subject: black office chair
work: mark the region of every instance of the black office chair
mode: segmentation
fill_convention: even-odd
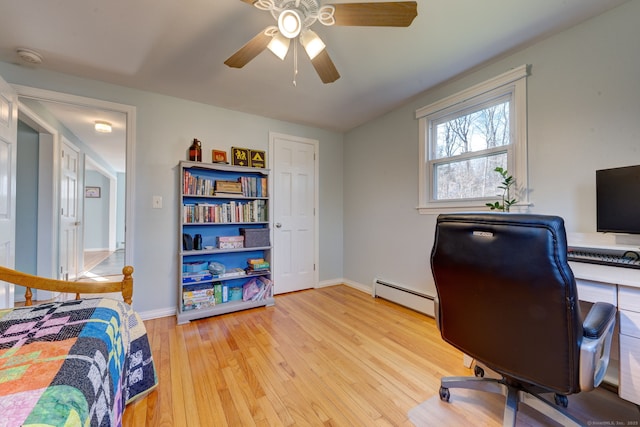
[[[476,364],[475,377],[446,377],[441,379],[440,398],[449,402],[451,388],[468,388],[506,395],[504,426],[515,426],[519,402],[526,404],[564,425],[580,425],[580,421],[566,411],[567,395],[591,390],[601,383],[608,365],[610,348],[615,320],[616,306],[600,302],[593,305],[586,318],[582,321],[574,276],[567,262],[567,244],[563,219],[559,217],[509,213],[472,213],[468,214],[445,214],[438,216],[431,262],[437,293],[435,314],[443,340],[500,375],[501,379],[483,377],[484,370]],[[543,393],[554,393],[554,403],[543,397]]]

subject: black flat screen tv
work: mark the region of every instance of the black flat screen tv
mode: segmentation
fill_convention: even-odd
[[[640,165],[633,166],[596,170],[596,194],[597,216],[597,232],[604,232],[634,234],[640,234]]]

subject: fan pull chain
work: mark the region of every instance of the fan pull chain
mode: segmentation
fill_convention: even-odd
[[[298,45],[297,41],[298,40],[294,41],[294,66],[293,85],[295,86],[297,85],[296,80],[298,72]]]

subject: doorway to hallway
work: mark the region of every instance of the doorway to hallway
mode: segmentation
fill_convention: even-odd
[[[83,255],[85,268],[78,278],[82,281],[116,281],[121,280],[122,274],[122,270],[125,264],[125,253],[124,249],[119,249],[114,251],[105,250],[97,251],[85,251]]]

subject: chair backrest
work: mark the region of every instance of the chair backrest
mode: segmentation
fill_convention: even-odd
[[[563,218],[552,216],[506,213],[471,213],[467,214],[443,214],[438,217],[434,244],[431,256],[431,264],[438,295],[439,324],[443,340],[512,380],[543,386],[558,393],[569,394],[579,391],[579,352],[582,336],[581,316],[574,276],[567,262],[567,244]]]

